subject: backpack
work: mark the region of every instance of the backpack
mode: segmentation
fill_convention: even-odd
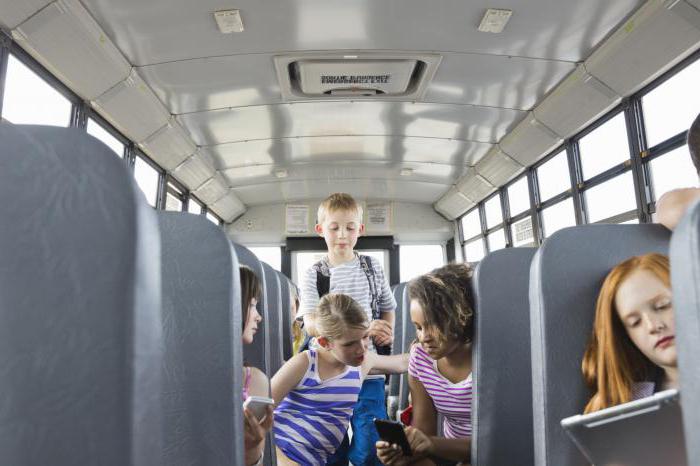
[[[380,319],[380,313],[378,305],[379,295],[379,289],[377,285],[375,272],[371,260],[370,256],[362,255],[358,255],[360,264],[368,280],[370,292],[370,306],[372,313],[372,320]],[[330,289],[330,271],[325,261],[320,260],[311,267],[316,270],[316,285],[319,297],[320,298],[329,293]],[[385,355],[391,354],[391,346],[375,346],[378,354]],[[311,338],[307,337],[298,352],[307,349]]]

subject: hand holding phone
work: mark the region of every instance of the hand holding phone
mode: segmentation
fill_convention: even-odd
[[[259,421],[263,421],[267,415],[267,406],[274,406],[274,400],[270,398],[266,397],[254,396],[250,396],[243,402],[243,408],[249,410]]]
[[[377,419],[375,417],[374,421],[375,427],[381,439],[391,444],[395,444],[401,447],[404,456],[412,456],[412,451],[404,430],[402,423],[387,420]]]

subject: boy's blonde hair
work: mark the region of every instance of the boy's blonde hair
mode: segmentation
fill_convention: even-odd
[[[347,295],[335,293],[323,295],[315,311],[315,324],[317,333],[319,337],[324,337],[330,340],[341,338],[350,328],[363,329],[367,329],[369,326],[367,315],[363,309],[354,299]]]
[[[356,212],[360,223],[362,223],[363,211],[361,206],[351,195],[344,193],[333,193],[324,200],[320,205],[317,212],[317,223],[322,224],[325,218],[328,213],[341,210],[344,211]]]

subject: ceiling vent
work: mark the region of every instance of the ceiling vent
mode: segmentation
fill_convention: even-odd
[[[347,52],[341,54],[306,53],[297,55],[276,56],[274,59],[283,98],[288,101],[295,100],[324,99],[376,100],[418,100],[422,97],[438,66],[442,56],[435,54]]]

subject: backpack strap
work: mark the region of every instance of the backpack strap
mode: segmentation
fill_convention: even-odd
[[[372,311],[373,320],[379,319],[380,315],[378,307],[378,289],[376,281],[376,275],[372,265],[371,258],[365,255],[359,255],[359,260],[362,268],[366,275],[368,280],[371,297],[370,307]]]
[[[323,260],[320,260],[311,267],[316,271],[316,286],[319,298],[319,299],[329,293],[330,289],[330,273],[327,264],[325,264]]]

